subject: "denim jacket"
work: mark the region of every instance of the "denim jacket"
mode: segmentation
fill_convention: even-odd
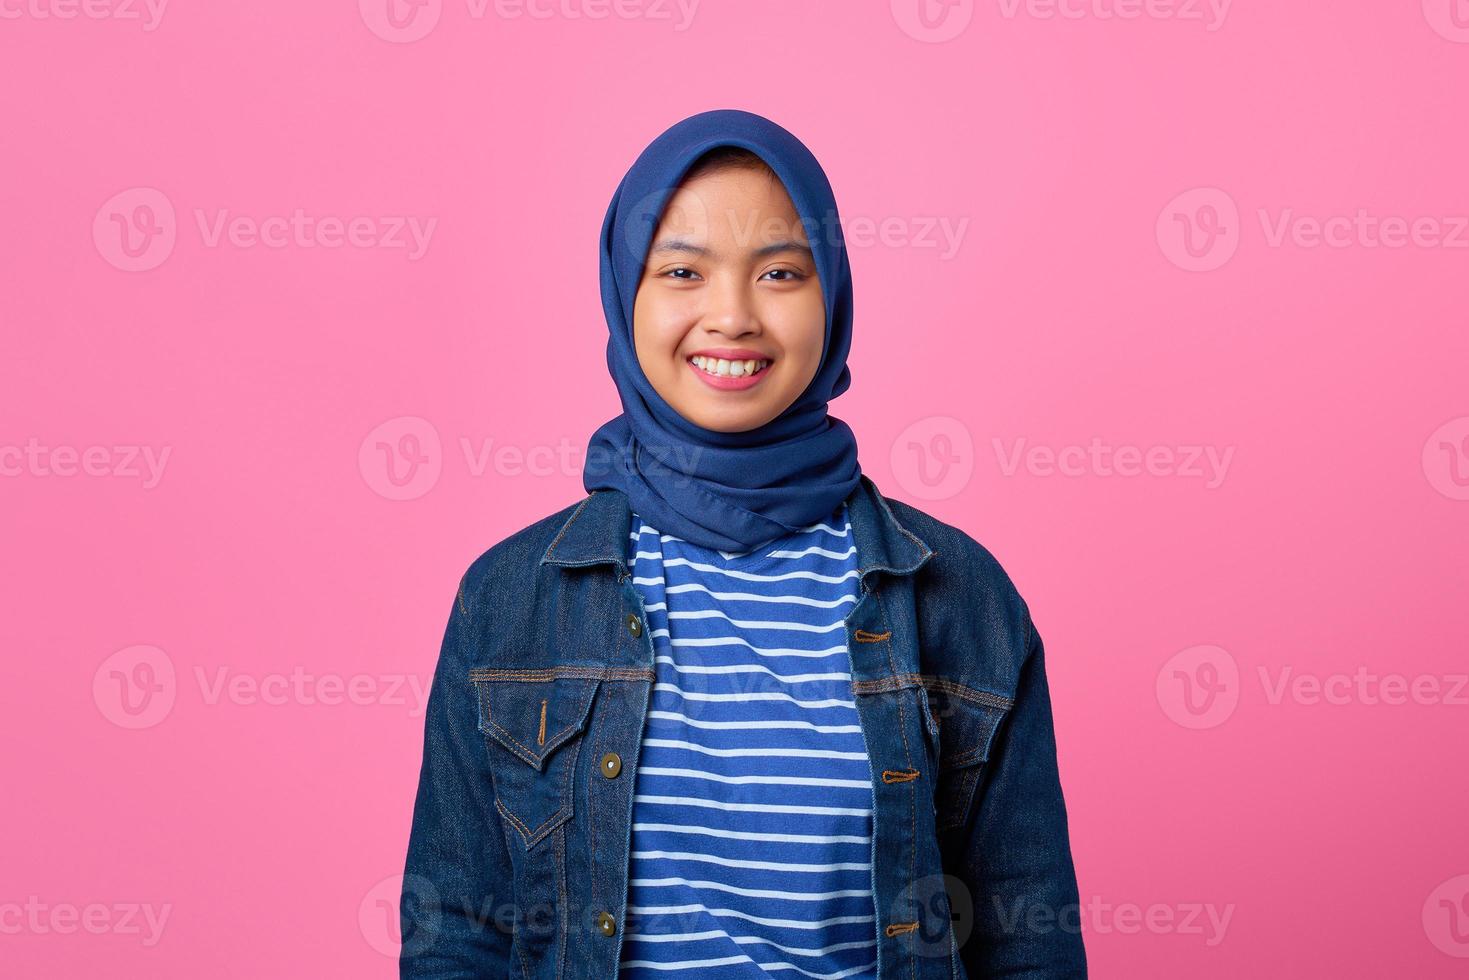
[[[423,754],[400,904],[402,978],[540,978],[609,980],[616,977],[625,922],[634,778],[655,669],[642,601],[625,559],[632,510],[623,492],[605,488],[510,536],[470,564],[454,598],[427,704]],[[847,501],[860,565],[860,599],[846,618],[854,699],[871,762],[875,800],[872,855],[878,978],[1085,978],[1078,895],[1056,753],[1043,647],[1025,603],[996,559],[970,536],[912,506],[885,498],[865,474]]]

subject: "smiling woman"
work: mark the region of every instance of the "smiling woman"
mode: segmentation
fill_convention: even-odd
[[[814,257],[792,200],[772,170],[755,153],[734,146],[712,150],[696,163],[673,196],[656,231],[635,300],[634,337],[639,362],[657,393],[684,417],[714,431],[745,431],[764,425],[793,403],[814,377],[821,358],[825,332],[825,311]]]
[[[643,151],[617,189],[602,226],[600,285],[608,332],[607,360],[624,412],[593,432],[582,479],[588,496],[491,547],[461,578],[435,675],[402,899],[402,976],[665,980],[756,977],[1083,978],[1087,969],[1079,931],[1016,929],[1014,922],[1074,922],[1079,914],[1040,640],[1025,603],[991,554],[962,531],[880,493],[858,464],[855,432],[826,409],[850,384],[851,276],[833,192],[818,161],[793,134],[753,112],[706,111],[675,124]]]

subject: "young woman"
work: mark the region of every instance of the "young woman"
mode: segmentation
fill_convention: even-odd
[[[1077,895],[1041,643],[1025,603],[995,559],[966,533],[882,494],[859,467],[855,435],[826,405],[850,386],[851,278],[834,198],[822,168],[801,141],[766,118],[741,110],[711,110],[676,123],[645,149],[619,185],[602,226],[601,289],[610,335],[606,356],[624,411],[593,434],[583,475],[587,496],[491,547],[461,577],[434,676],[401,902],[405,978],[1085,977]]]

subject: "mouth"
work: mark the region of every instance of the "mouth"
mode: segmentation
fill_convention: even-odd
[[[759,384],[769,372],[773,360],[756,358],[744,359],[730,359],[701,355],[693,355],[686,360],[692,371],[705,383],[719,390],[744,390]]]

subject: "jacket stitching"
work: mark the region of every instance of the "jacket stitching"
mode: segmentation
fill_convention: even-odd
[[[910,844],[909,848],[910,867],[908,891],[910,895],[916,884],[917,794],[911,787],[908,794],[910,805]],[[898,730],[903,744],[905,761],[911,769],[912,752],[907,737],[906,706],[900,697],[897,701],[899,720]],[[884,643],[890,672],[897,674],[892,652],[891,629],[885,631]],[[917,961],[910,946],[909,954],[910,976],[917,978]],[[882,619],[886,618],[883,600],[878,595],[877,603]],[[916,922],[903,924],[902,932],[910,932],[918,926]],[[894,924],[890,923],[886,930],[889,936],[898,935],[894,930]]]
[[[879,693],[917,684],[933,690],[939,690],[982,705],[1009,710],[1014,704],[1014,699],[965,686],[938,675],[912,674],[895,674],[889,677],[870,680],[853,680],[852,685],[853,693]]]
[[[594,490],[581,502],[548,547],[545,553],[545,557],[550,557],[557,546],[595,494]]]
[[[469,680],[474,681],[504,681],[537,682],[553,680],[563,677],[608,680],[627,680],[632,681],[657,680],[651,668],[609,668],[562,666],[549,668],[472,668],[469,672]]]

